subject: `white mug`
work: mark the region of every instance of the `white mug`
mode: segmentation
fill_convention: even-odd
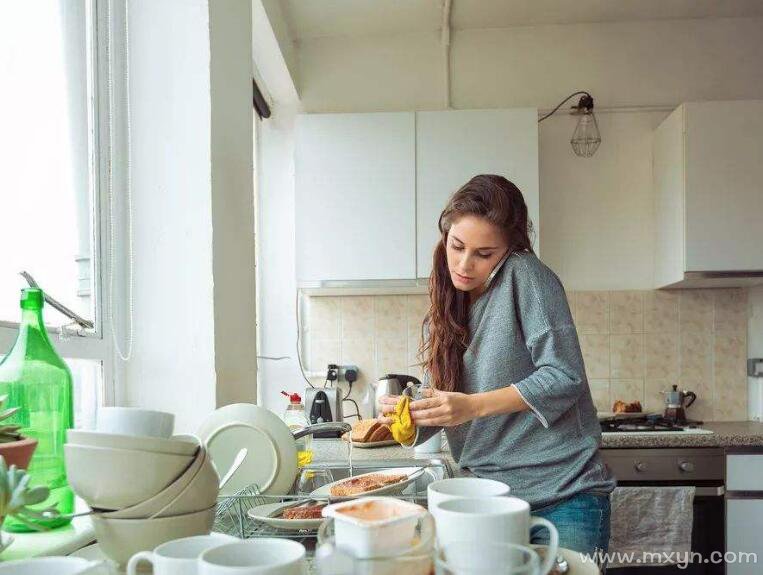
[[[475,477],[460,477],[433,481],[427,487],[427,502],[430,512],[434,514],[438,504],[446,500],[468,498],[479,498],[503,496],[508,496],[511,488],[503,482]]]
[[[194,575],[198,572],[197,567],[199,556],[208,549],[225,544],[238,541],[237,538],[222,534],[213,534],[211,535],[193,536],[170,541],[158,546],[152,551],[143,551],[132,556],[127,565],[127,575],[137,575],[138,567],[141,562],[151,563],[154,575]]]
[[[555,564],[558,547],[558,533],[554,525],[546,519],[530,516],[530,505],[524,500],[514,497],[493,497],[489,498],[454,499],[443,501],[435,506],[435,515],[438,545],[443,548],[454,542],[471,542],[478,546],[481,542],[494,543],[512,543],[522,545],[529,545],[530,529],[538,525],[546,527],[549,532],[549,546],[540,570],[541,575],[547,574]]]
[[[170,413],[131,407],[102,407],[98,409],[96,424],[96,431],[107,433],[141,437],[171,438],[173,433],[174,425],[174,414]]]
[[[0,574],[6,575],[106,575],[107,571],[104,562],[97,562],[75,557],[46,557],[11,561],[0,563]]]
[[[202,553],[198,560],[198,575],[307,575],[306,551],[302,544],[288,539],[276,538],[260,538],[222,545],[208,550]]]
[[[414,447],[414,453],[439,453],[442,449],[442,431],[439,431],[428,440]]]

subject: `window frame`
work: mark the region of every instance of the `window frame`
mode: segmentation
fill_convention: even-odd
[[[124,78],[124,67],[120,58],[115,58],[111,70],[109,60],[124,41],[124,0],[86,0],[89,68],[92,72],[87,79],[92,83],[91,90],[92,100],[88,110],[92,141],[89,153],[90,177],[91,181],[92,237],[94,316],[94,328],[90,330],[67,331],[66,338],[54,337],[61,334],[61,328],[45,325],[58,352],[64,358],[98,361],[101,365],[103,383],[98,391],[102,405],[115,405],[119,396],[120,366],[116,365],[109,317],[107,311],[109,307],[108,273],[111,269],[109,240],[110,236],[109,183],[111,175],[111,128],[116,122],[110,122],[110,118],[122,119],[117,109],[111,109],[111,102],[124,102],[125,83],[111,83],[109,75],[111,71],[115,78]],[[0,320],[0,351],[10,350],[17,336],[19,323]],[[126,215],[115,209],[114,218],[118,221]],[[122,189],[115,176],[113,184],[115,190]],[[126,302],[119,301],[118,309],[126,310]],[[108,11],[114,7],[113,19]]]

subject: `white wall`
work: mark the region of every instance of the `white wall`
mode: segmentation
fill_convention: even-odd
[[[130,2],[130,42],[131,68],[133,221],[134,230],[135,340],[132,358],[124,367],[123,403],[176,412],[178,431],[192,431],[220,403],[242,397],[255,398],[253,232],[251,159],[252,141],[251,96],[251,21],[249,0],[231,0],[213,3],[211,16],[208,0],[170,0]]]
[[[590,24],[459,31],[452,36],[452,100],[454,108],[551,107],[574,90],[589,89],[600,107],[643,106],[674,106],[686,100],[763,98],[763,18]],[[668,112],[654,112],[598,114],[603,141],[594,159],[576,159],[568,143],[574,126],[571,117],[552,118],[540,125],[542,256],[558,272],[569,289],[651,288],[651,130]],[[308,112],[345,112],[437,109],[442,106],[443,64],[437,33],[367,38],[322,38],[299,41],[298,59],[302,110]],[[260,383],[266,404],[274,397],[283,373],[297,386],[292,329],[293,299],[262,299],[262,313],[283,319],[282,324],[262,325],[262,346],[271,354],[293,356],[288,362],[262,364]],[[261,185],[262,221],[277,220],[277,250],[286,259],[293,250],[293,230],[287,229],[292,219],[293,183],[291,171]],[[261,155],[269,157],[272,166],[291,167],[290,158],[274,156],[293,153],[286,134],[269,135],[263,131]],[[270,269],[264,259],[261,289],[276,293],[280,286],[293,286],[293,270],[286,264]],[[281,117],[281,126],[291,122]]]

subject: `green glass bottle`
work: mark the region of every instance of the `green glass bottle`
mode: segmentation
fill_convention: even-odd
[[[20,407],[19,411],[8,421],[22,425],[21,435],[38,439],[38,444],[28,470],[32,485],[44,485],[50,488],[51,494],[48,500],[32,508],[42,508],[54,505],[61,514],[71,514],[74,509],[74,496],[66,480],[63,446],[66,439],[66,430],[73,427],[73,389],[71,372],[52,345],[44,325],[42,312],[44,301],[43,291],[35,288],[22,289],[20,308],[22,315],[18,336],[12,348],[0,363],[0,395],[8,394],[7,407]],[[32,531],[29,527],[9,517],[2,528],[8,531],[17,532]],[[59,518],[51,520],[35,520],[38,524],[47,528],[55,528],[69,523],[71,519]]]

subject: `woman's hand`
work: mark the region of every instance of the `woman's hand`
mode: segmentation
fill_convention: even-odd
[[[385,395],[380,398],[379,403],[381,408],[382,414],[377,417],[377,420],[382,424],[391,425],[394,421],[389,417],[386,416],[392,412],[393,414],[400,397],[399,395]]]
[[[447,427],[456,426],[476,418],[477,414],[474,396],[458,392],[446,392],[433,389],[430,397],[412,402],[410,406],[411,413],[414,423],[418,426],[438,426]]]

